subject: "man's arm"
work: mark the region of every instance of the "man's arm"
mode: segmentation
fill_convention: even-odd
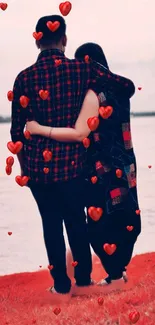
[[[123,97],[131,98],[134,94],[135,92],[135,88],[134,83],[130,80],[124,77],[114,74],[108,69],[106,68],[102,65],[94,61],[90,61],[91,75],[91,81],[90,88],[96,91],[98,84],[101,88],[101,85],[106,88],[107,87],[116,95],[120,95]]]
[[[11,124],[10,135],[11,133],[11,138],[13,142],[21,141],[23,143],[25,138],[23,132],[26,121],[25,117],[25,113],[24,108],[21,107],[19,100],[22,95],[23,95],[21,87],[21,83],[19,75],[15,80],[13,89],[14,97],[14,98],[12,102]],[[17,154],[17,156],[21,169],[21,171],[23,171],[24,165],[24,161],[23,150]]]

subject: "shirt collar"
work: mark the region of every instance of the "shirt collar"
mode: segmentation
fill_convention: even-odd
[[[47,58],[53,56],[64,57],[64,52],[58,49],[49,49],[45,50],[41,51],[41,52],[38,57],[37,61],[43,58]]]

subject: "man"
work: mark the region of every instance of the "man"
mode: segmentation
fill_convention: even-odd
[[[61,293],[69,293],[71,288],[71,283],[66,271],[66,252],[63,234],[63,220],[64,220],[73,257],[78,263],[75,269],[75,278],[77,286],[87,286],[91,284],[91,278],[92,264],[84,210],[86,190],[84,179],[82,176],[86,160],[84,146],[81,144],[60,143],[40,136],[33,136],[31,140],[24,139],[23,131],[26,121],[31,120],[35,120],[42,124],[52,126],[65,127],[69,127],[73,126],[78,116],[85,96],[88,89],[93,87],[95,80],[102,79],[102,83],[108,82],[112,85],[117,85],[119,91],[132,91],[128,85],[124,85],[124,81],[94,62],[84,62],[76,60],[69,60],[64,54],[67,42],[66,33],[66,25],[64,19],[60,16],[54,15],[43,17],[39,20],[36,26],[36,33],[42,32],[42,38],[36,42],[41,52],[39,55],[36,63],[21,72],[16,78],[13,91],[14,93],[14,99],[12,103],[12,117],[11,136],[13,142],[20,141],[24,143],[23,151],[18,154],[18,158],[20,163],[22,174],[30,177],[29,186],[38,206],[42,219],[45,244],[50,265],[50,271],[54,281],[54,286],[50,291]],[[21,96],[27,96],[27,108],[21,107]]]

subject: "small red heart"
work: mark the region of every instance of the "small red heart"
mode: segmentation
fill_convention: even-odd
[[[75,164],[74,160],[73,162],[72,160],[71,165],[74,166]]]
[[[103,305],[104,299],[101,297],[98,298],[98,303],[100,306]]]
[[[8,5],[7,3],[0,3],[0,8],[4,11],[7,9]]]
[[[20,101],[21,106],[24,108],[26,108],[28,106],[30,99],[26,96],[21,96],[19,101]]]
[[[117,168],[116,173],[117,178],[121,178],[123,174],[122,170],[118,169]]]
[[[34,319],[32,320],[32,324],[36,324],[37,321]]]
[[[56,315],[60,314],[61,310],[61,308],[56,307],[53,311],[54,314]]]
[[[9,101],[13,101],[14,97],[14,95],[13,91],[8,91],[7,96],[7,97]]]
[[[142,210],[137,210],[135,211],[137,215],[140,215],[141,211]]]
[[[48,269],[51,270],[54,268],[53,265],[48,265]]]
[[[39,265],[39,268],[42,268],[42,265]]]
[[[6,159],[6,163],[8,167],[9,166],[12,167],[14,163],[14,158],[11,156],[10,156]]]
[[[59,21],[51,22],[53,21],[48,21],[46,25],[47,25],[47,26],[51,32],[55,32],[59,27],[60,26],[60,22]]]
[[[42,100],[46,100],[47,99],[49,95],[49,91],[45,90],[40,90],[39,92],[39,96],[40,96]]]
[[[43,170],[45,174],[48,174],[49,172],[49,168],[46,168],[46,166]]]
[[[152,169],[152,165],[148,165],[149,170],[151,167]]]
[[[136,311],[133,311],[135,312],[131,312],[129,315],[129,318],[132,323],[133,324],[137,323],[137,322],[140,318],[140,313]]]
[[[92,220],[97,221],[100,219],[103,213],[103,209],[102,208],[98,208],[91,206],[93,207],[89,207],[88,210],[88,214],[91,218]]]
[[[116,250],[116,248],[117,248],[115,244],[109,244],[107,243],[103,245],[103,248],[108,255],[112,255]]]
[[[22,149],[23,147],[23,143],[19,141],[15,142],[15,143],[11,141],[7,143],[7,147],[11,153],[15,154],[19,153]]]
[[[90,145],[90,139],[88,138],[84,138],[83,140],[83,144],[85,148],[88,148]]]
[[[43,36],[43,32],[33,32],[33,36],[38,42]]]
[[[125,228],[129,231],[132,231],[134,227],[132,226],[128,226]]]
[[[98,180],[97,176],[93,176],[92,178],[91,176],[91,180],[92,184],[96,184]]]
[[[11,175],[12,171],[12,167],[8,165],[7,165],[5,169],[6,171],[6,173],[7,175]]]
[[[88,126],[91,131],[94,131],[98,128],[99,124],[99,118],[97,117],[92,117],[88,119],[87,122]]]
[[[78,264],[78,262],[76,261],[74,261],[70,264],[74,267],[76,267]]]
[[[85,55],[84,59],[85,63],[89,63],[89,56],[87,55]]]
[[[24,136],[27,140],[31,140],[32,138],[30,132],[27,130],[24,131]]]
[[[142,88],[143,87],[138,87],[139,92]]]
[[[16,176],[15,179],[16,183],[20,186],[22,186],[20,187],[26,186],[27,182],[28,184],[29,178],[28,176]]]
[[[52,152],[48,150],[44,150],[43,155],[45,163],[46,162],[47,162],[51,161],[52,157]]]
[[[58,66],[60,66],[62,64],[62,60],[60,59],[56,59],[55,61],[55,65]]]
[[[100,116],[104,119],[107,119],[112,115],[113,111],[113,107],[112,106],[108,106],[106,107],[101,107],[99,108],[99,112]]]
[[[8,235],[11,236],[12,234],[12,232],[8,232]]]
[[[69,1],[65,1],[67,2],[60,3],[59,8],[60,11],[63,16],[67,16],[71,10],[72,9],[72,5]]]

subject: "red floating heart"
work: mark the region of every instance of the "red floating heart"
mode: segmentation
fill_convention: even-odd
[[[54,268],[53,265],[48,265],[48,269],[51,270]]]
[[[140,313],[136,311],[133,312],[132,311],[129,315],[129,318],[132,324],[136,324],[137,322],[140,318]]]
[[[142,88],[143,87],[138,87],[139,92]]]
[[[118,169],[117,168],[116,173],[117,178],[121,178],[123,174],[122,170]]]
[[[53,311],[54,314],[56,315],[60,314],[61,310],[61,308],[56,307]]]
[[[47,25],[47,26],[51,32],[55,32],[59,27],[60,26],[60,22],[59,21],[51,22],[53,21],[48,21],[46,25]]]
[[[15,179],[16,183],[20,186],[22,187],[27,185],[28,182],[30,178],[27,176],[16,176]]]
[[[75,164],[74,160],[73,162],[72,160],[71,165],[74,166]]]
[[[132,226],[128,226],[125,228],[129,231],[132,231],[134,227]]]
[[[30,132],[27,130],[24,131],[24,136],[27,140],[31,140],[32,138]]]
[[[42,265],[39,265],[39,268],[42,268]]]
[[[141,211],[142,210],[137,210],[135,211],[137,215],[140,215]]]
[[[6,159],[6,163],[8,167],[9,166],[12,167],[14,163],[14,158],[11,156],[10,156]]]
[[[49,168],[46,168],[46,166],[43,170],[45,174],[48,174],[49,172]]]
[[[58,66],[62,64],[62,60],[60,59],[56,59],[55,61],[55,65]]]
[[[0,8],[4,11],[7,9],[8,5],[7,3],[0,3]]]
[[[26,96],[21,96],[19,102],[20,100],[20,105],[24,108],[26,108],[28,106],[30,99]]]
[[[14,95],[13,91],[8,91],[7,96],[7,97],[9,101],[13,101],[14,97]]]
[[[92,220],[97,221],[100,219],[103,213],[103,209],[102,208],[98,208],[91,206],[93,207],[89,207],[88,210],[88,214],[91,218]]]
[[[85,55],[84,59],[85,63],[89,63],[89,56],[87,55]]]
[[[98,299],[98,303],[101,307],[103,305],[104,299],[101,297],[99,297]]]
[[[12,232],[8,232],[8,235],[11,236],[12,234]]]
[[[52,152],[48,150],[44,150],[43,155],[45,163],[46,162],[47,162],[51,161],[52,157]]]
[[[78,262],[76,261],[74,261],[70,264],[74,267],[76,267],[78,264]]]
[[[39,96],[40,96],[42,100],[46,100],[47,99],[49,95],[49,91],[45,90],[40,90],[39,92]]]
[[[91,176],[91,180],[92,184],[96,184],[98,180],[97,176],[93,176],[92,178]]]
[[[115,254],[114,253],[116,250],[117,246],[114,244],[109,244],[107,243],[103,245],[103,248],[105,252],[109,255]]]
[[[33,32],[33,37],[38,41],[43,37],[43,33],[41,32]]]
[[[6,171],[6,173],[7,175],[11,175],[12,171],[12,167],[8,165],[7,165],[5,169]]]
[[[149,170],[151,167],[152,169],[152,165],[148,165]]]
[[[99,108],[99,112],[100,116],[104,119],[107,119],[112,115],[113,111],[113,107],[112,106],[108,106],[106,107],[101,107]]]
[[[83,140],[83,144],[85,148],[88,148],[90,145],[90,139],[88,138],[84,138]]]
[[[98,128],[99,124],[99,118],[97,117],[92,117],[88,119],[87,122],[88,126],[91,131],[94,131]]]
[[[19,153],[22,149],[23,147],[23,143],[19,141],[15,142],[15,143],[11,141],[7,143],[7,147],[11,153],[15,154]]]
[[[72,9],[72,5],[69,1],[65,1],[67,2],[60,3],[59,8],[60,11],[63,16],[67,16],[71,10]]]

